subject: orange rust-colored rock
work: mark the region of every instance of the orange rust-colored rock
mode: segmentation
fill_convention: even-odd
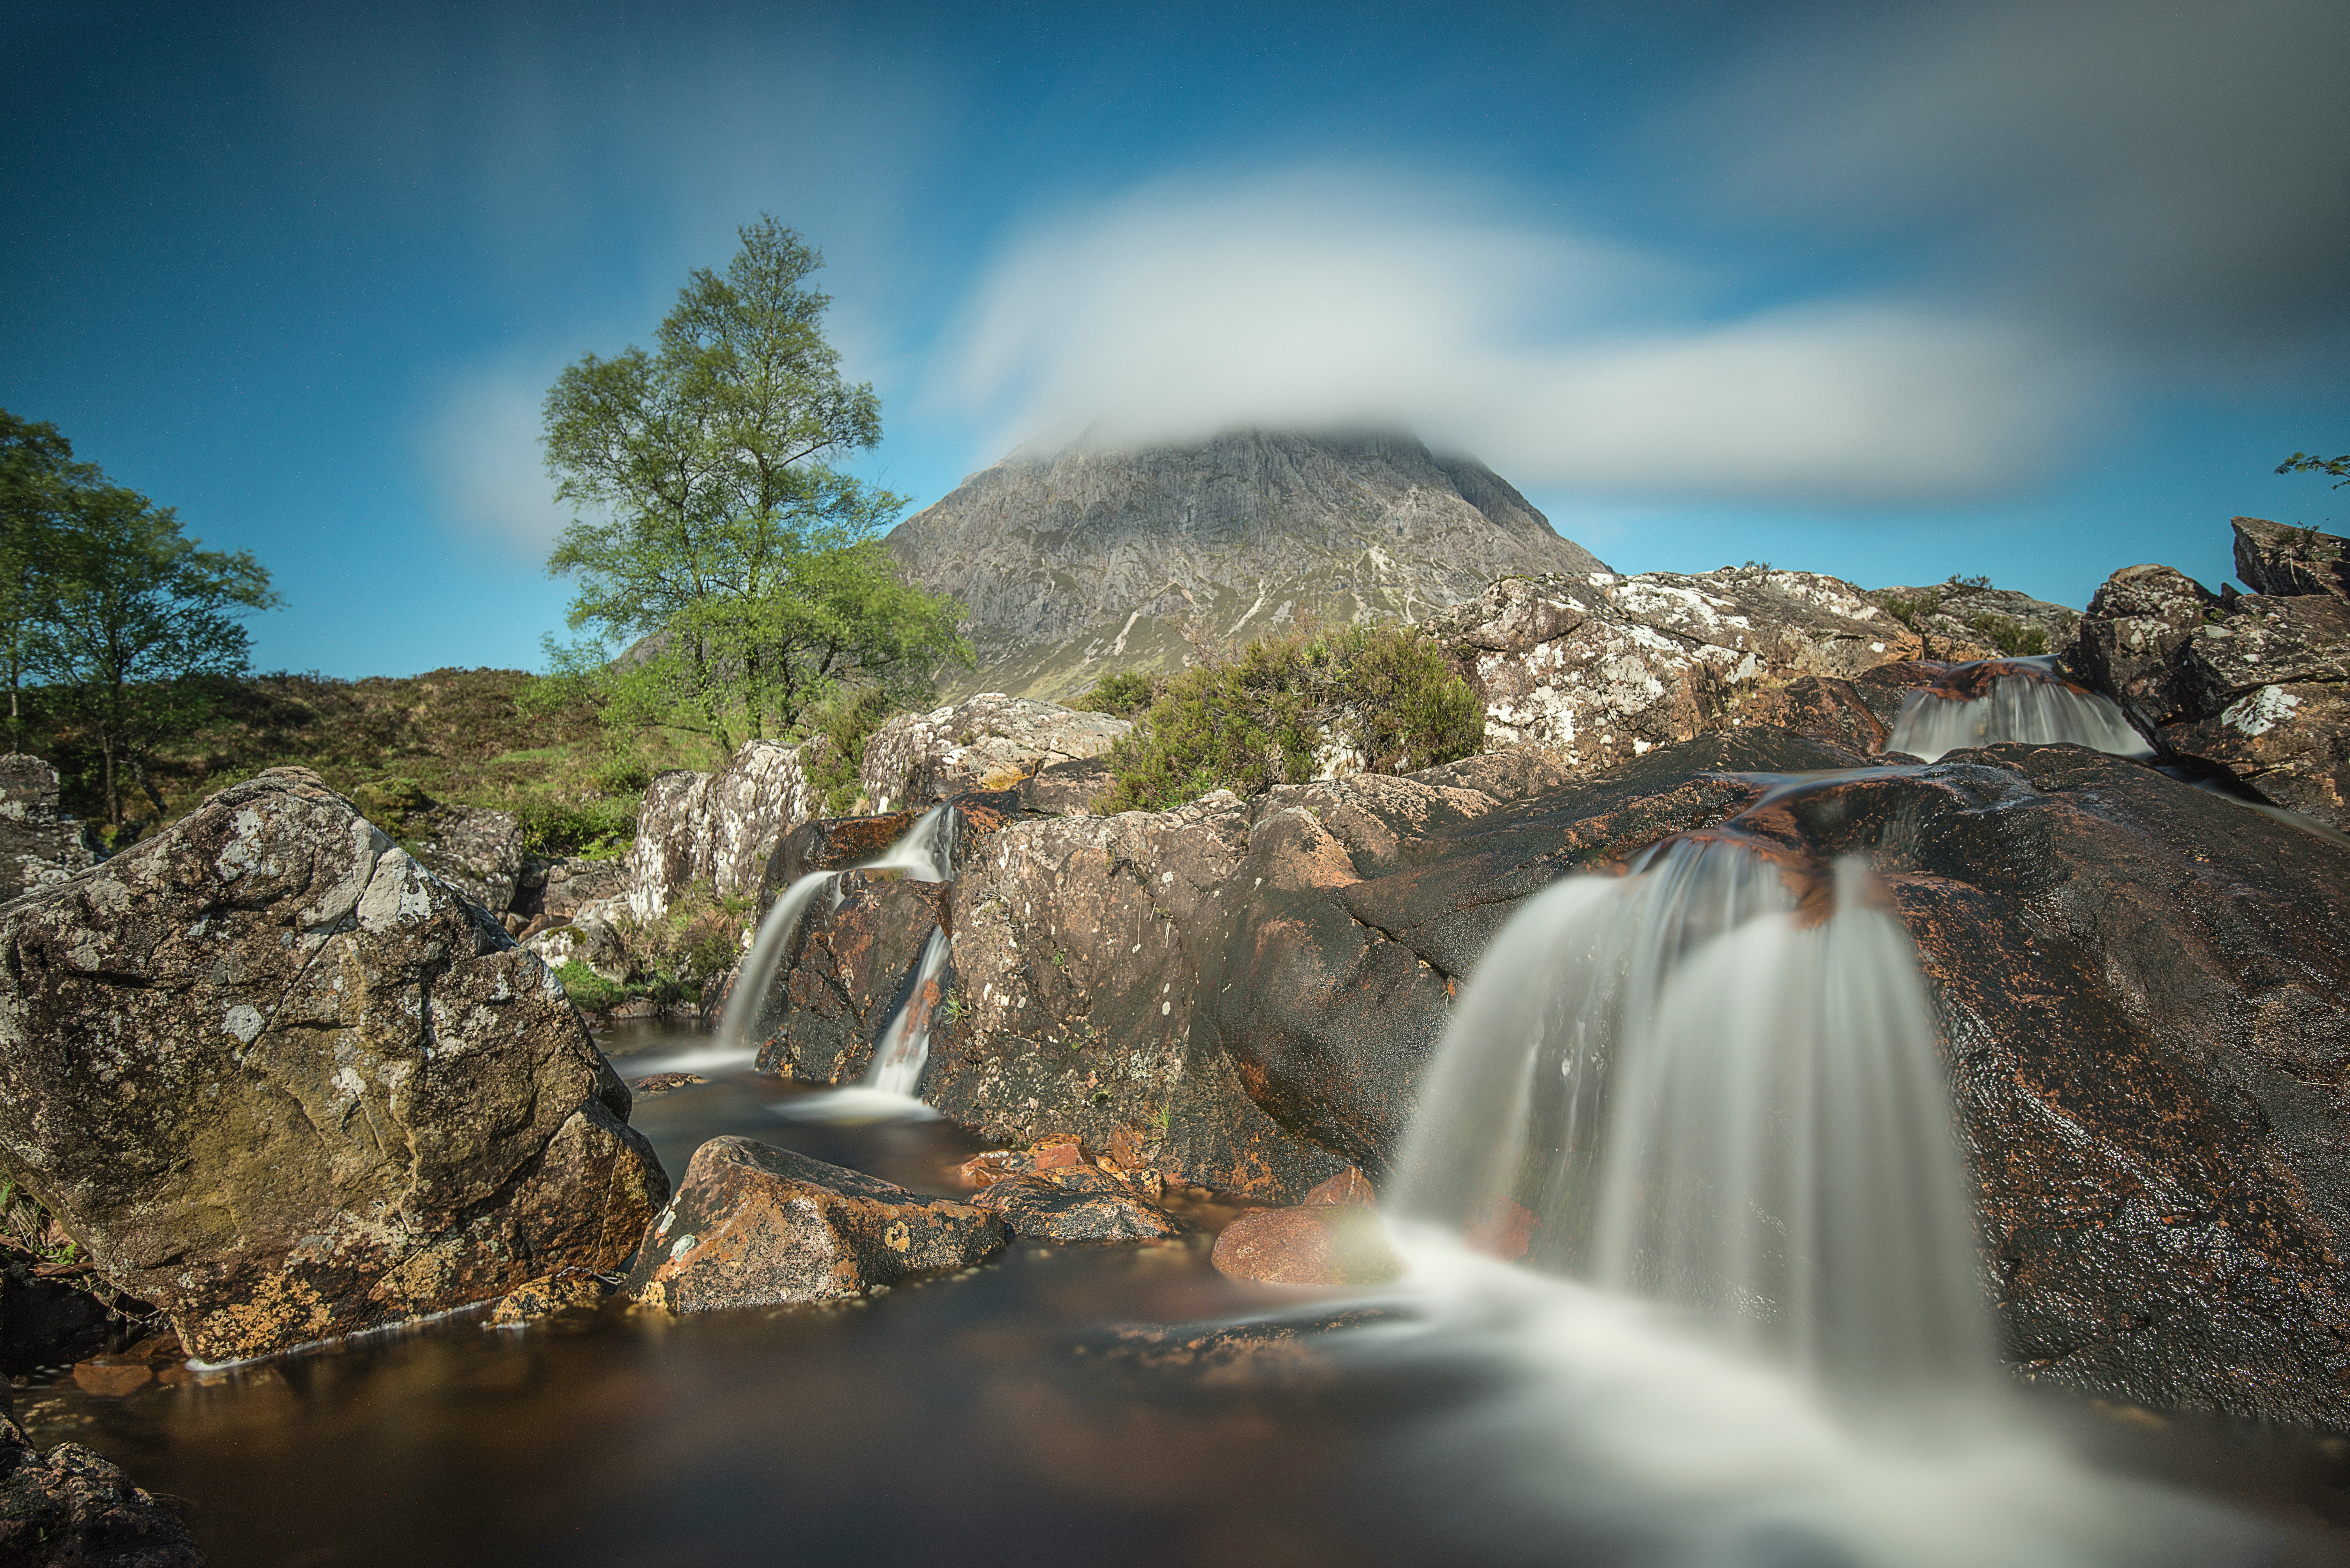
[[[120,1397],[135,1392],[154,1381],[155,1370],[145,1359],[121,1355],[104,1355],[75,1364],[72,1375],[76,1385],[86,1393],[105,1397]]]
[[[1134,1242],[1174,1237],[1183,1231],[1180,1222],[1118,1177],[1089,1164],[1066,1164],[996,1181],[976,1195],[972,1205],[1001,1217],[1013,1234],[1064,1242]]]
[[[1004,1246],[1006,1228],[997,1217],[957,1200],[918,1194],[872,1177],[736,1136],[712,1139],[696,1151],[676,1196],[648,1230],[623,1290],[639,1302],[678,1313],[851,1298],[911,1276],[958,1269],[982,1261]]]
[[[1399,1276],[1403,1268],[1375,1210],[1358,1205],[1323,1203],[1309,1206],[1251,1211],[1234,1220],[1219,1237],[1211,1256],[1214,1266],[1229,1277],[1257,1282],[1303,1286],[1355,1286],[1382,1283]]]

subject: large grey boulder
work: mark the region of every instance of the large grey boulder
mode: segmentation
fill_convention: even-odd
[[[59,814],[59,777],[54,766],[38,757],[14,753],[0,755],[0,900],[10,899],[33,888],[55,885],[93,864],[95,858],[78,821]]]
[[[792,828],[816,815],[820,802],[809,773],[809,747],[754,739],[738,749],[723,770],[712,774],[672,772],[656,775],[646,791],[628,865],[628,907],[638,919],[656,919],[691,885],[704,882],[721,895],[755,894],[775,847]]]
[[[1112,716],[993,693],[983,693],[925,713],[899,715],[884,723],[867,742],[860,775],[863,794],[872,811],[925,807],[967,791],[1015,788],[1049,768],[1099,757],[1133,728],[1130,722]]]
[[[1852,585],[1823,575],[1752,567],[1697,575],[1587,573],[1502,579],[1470,602],[1430,618],[1427,630],[1448,647],[1485,704],[1487,745],[1538,744],[1577,770],[1599,769],[1694,736],[1722,722],[1742,701],[1803,677],[1849,679],[1868,670],[1921,657],[1919,639]]]
[[[437,876],[494,916],[504,915],[512,908],[525,860],[525,836],[515,815],[496,808],[442,807],[418,848],[419,857]]]
[[[1406,434],[1337,435],[1236,430],[1197,443],[1128,450],[1087,440],[1058,450],[1023,448],[895,529],[888,540],[914,579],[964,604],[979,663],[961,689],[1069,702],[1113,670],[1172,670],[1311,618],[1326,624],[1412,620],[1476,596],[1496,575],[1605,569],[1586,549],[1558,535],[1520,493],[1473,458],[1439,456]]]
[[[17,899],[0,918],[0,1169],[20,1180],[119,1288],[167,1310],[196,1360],[231,1362],[502,1295],[567,1265],[607,1270],[623,1261],[669,1187],[649,1144],[628,1126],[629,1096],[544,965],[305,769],[277,769],[219,793],[165,832],[68,883]]]

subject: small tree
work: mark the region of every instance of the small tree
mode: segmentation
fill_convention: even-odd
[[[830,462],[879,443],[879,404],[869,384],[847,385],[819,325],[829,298],[806,286],[822,258],[774,216],[739,230],[743,246],[723,275],[697,269],[658,328],[654,351],[632,347],[609,360],[591,355],[562,372],[545,402],[545,450],[558,499],[601,514],[570,521],[548,559],[549,573],[578,580],[568,624],[597,635],[568,655],[568,672],[581,675],[612,642],[638,644],[629,658],[599,672],[613,722],[671,722],[702,731],[730,753],[738,737],[793,733],[844,680],[910,691],[927,686],[941,660],[970,658],[954,628],[958,607],[907,584],[873,535],[904,506],[904,499],[837,471]]]
[[[8,720],[11,748],[23,745],[22,687],[28,670],[36,635],[47,618],[51,576],[59,559],[62,514],[73,492],[103,483],[96,466],[74,462],[70,443],[52,423],[27,421],[0,409],[0,663],[5,663],[8,691]]]
[[[132,773],[160,813],[164,805],[145,772],[154,743],[194,727],[209,710],[212,693],[203,677],[243,674],[250,644],[242,616],[277,604],[265,571],[247,552],[207,552],[183,535],[175,512],[123,487],[82,482],[62,491],[47,566],[37,628],[28,642],[28,663],[51,684],[66,712],[89,725],[102,755],[104,806],[110,825],[121,824],[124,774]]]

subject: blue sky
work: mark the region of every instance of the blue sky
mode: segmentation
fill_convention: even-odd
[[[926,504],[1016,441],[1095,424],[1153,439],[1242,421],[1396,420],[1492,462],[1571,535],[1627,571],[1767,560],[1885,585],[1971,573],[2078,606],[2115,566],[2161,559],[2214,584],[2229,575],[2227,516],[2242,512],[2345,529],[2350,493],[2269,472],[2292,449],[2350,450],[2349,10],[2333,0],[1826,5],[535,6],[458,5],[0,6],[0,126],[10,177],[0,275],[0,407],[60,424],[85,457],[179,510],[207,544],[254,549],[287,600],[255,624],[257,664],[349,675],[536,662],[567,592],[538,569],[557,518],[535,447],[536,401],[564,363],[646,339],[691,266],[724,265],[736,225],[772,210],[826,251],[834,339],[882,395],[887,438],[863,470]]]

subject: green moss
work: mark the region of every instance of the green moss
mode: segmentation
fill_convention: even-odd
[[[608,1012],[634,996],[643,994],[643,989],[608,980],[579,961],[574,960],[566,962],[556,971],[556,977],[573,1003],[583,1010],[597,1012]]]

